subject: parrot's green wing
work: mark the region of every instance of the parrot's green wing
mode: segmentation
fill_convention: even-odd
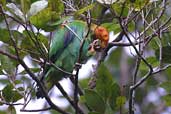
[[[74,20],[76,21],[69,22],[64,25],[60,26],[55,33],[53,38],[51,42],[49,54],[50,61],[52,62],[58,67],[68,72],[72,72],[74,66],[77,60],[79,55],[79,51],[81,44],[81,42],[85,36],[87,30],[87,26],[85,22]],[[47,66],[44,72],[45,79],[45,83],[47,83],[48,89],[50,88],[56,83],[63,78],[63,77],[67,75],[63,72],[52,67]],[[85,60],[89,57],[88,52],[89,45],[91,42],[92,41],[90,37],[87,37],[83,46],[81,60]]]

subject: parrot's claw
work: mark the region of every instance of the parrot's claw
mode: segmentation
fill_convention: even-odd
[[[82,65],[81,63],[77,63],[76,61],[75,66],[76,67],[74,68],[79,69],[83,66]]]
[[[82,66],[82,64],[77,62],[76,61],[74,69],[72,73],[72,75],[76,75],[77,70],[79,70]]]

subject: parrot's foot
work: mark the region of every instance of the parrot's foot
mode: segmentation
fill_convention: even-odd
[[[82,64],[81,63],[77,63],[76,61],[74,69],[72,73],[72,75],[76,75],[77,70],[79,70],[82,66]]]
[[[43,93],[39,87],[37,87],[37,89],[36,93],[37,99],[41,98],[45,98],[44,97]]]
[[[36,95],[37,99],[46,97],[44,95],[44,94],[39,86],[37,84],[36,91]],[[43,86],[44,85],[46,84],[42,81],[44,80],[40,80]],[[46,87],[45,90],[47,90]]]
[[[95,51],[100,52],[103,48],[102,49],[101,44],[102,42],[98,39],[94,40],[89,46],[89,49],[88,50],[92,52]]]
[[[82,65],[81,63],[75,63],[75,69],[79,69],[83,66]]]

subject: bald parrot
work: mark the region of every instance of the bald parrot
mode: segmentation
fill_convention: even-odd
[[[58,28],[55,33],[53,39],[52,37],[49,53],[49,58],[50,62],[54,63],[57,68],[59,68],[59,70],[51,66],[47,65],[43,73],[43,80],[47,91],[48,91],[59,81],[63,78],[67,76],[67,75],[64,71],[72,73],[72,72],[77,61],[79,56],[79,52],[81,44],[84,38],[85,40],[81,53],[81,64],[85,63],[88,58],[92,56],[95,52],[96,51],[95,46],[95,41],[98,41],[98,43],[101,49],[104,49],[107,45],[109,37],[108,30],[103,27],[99,27],[101,26],[94,25],[90,27],[91,31],[89,35],[86,37],[87,31],[88,33],[88,28],[87,23],[79,20],[74,20],[70,22],[63,22]],[[38,89],[37,96],[38,98],[43,97],[43,96],[39,90]]]

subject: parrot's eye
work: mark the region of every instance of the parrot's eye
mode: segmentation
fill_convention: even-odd
[[[93,46],[92,45],[91,43],[88,48],[88,50],[91,50]]]

